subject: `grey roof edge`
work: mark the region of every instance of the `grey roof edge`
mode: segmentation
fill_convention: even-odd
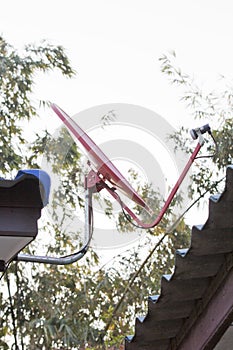
[[[173,275],[164,275],[161,279],[161,295],[149,296],[148,301],[148,311],[140,323],[136,320],[136,327],[135,334],[125,338],[125,349],[147,349],[148,341],[143,335],[143,329],[150,328],[153,322],[153,327],[159,329],[163,322],[182,319],[182,322],[192,314],[193,307],[201,298],[210,285],[213,278],[220,269],[228,255],[233,252],[233,237],[232,233],[233,225],[232,211],[233,205],[233,165],[229,165],[226,170],[225,190],[219,195],[210,196],[209,201],[209,215],[205,224],[193,226],[191,236],[191,243],[189,248],[181,249],[177,250],[175,258],[175,269]],[[155,348],[159,350],[168,349],[170,348],[166,345]],[[159,341],[159,333],[157,338],[153,337],[153,342]],[[168,310],[174,306],[173,311],[169,312]],[[184,292],[181,299],[182,289],[182,284]],[[220,229],[223,235],[218,234]],[[162,345],[164,338],[161,338]],[[193,298],[190,296],[193,292]]]

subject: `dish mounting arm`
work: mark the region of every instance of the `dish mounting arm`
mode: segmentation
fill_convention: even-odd
[[[91,171],[85,178],[85,228],[84,226],[85,243],[82,248],[78,251],[69,255],[58,257],[48,256],[44,256],[25,254],[18,254],[14,260],[24,262],[40,263],[56,265],[66,265],[71,264],[81,259],[85,255],[88,250],[92,236],[93,230],[93,226],[92,203],[92,197],[93,193],[97,192],[98,188],[93,180],[93,172]]]

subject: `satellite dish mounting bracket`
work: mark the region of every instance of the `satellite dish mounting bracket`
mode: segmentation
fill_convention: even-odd
[[[85,255],[88,250],[90,242],[92,237],[93,227],[92,199],[93,193],[98,192],[103,188],[102,181],[96,173],[92,169],[85,177],[85,181],[84,185],[85,191],[85,224],[84,229],[85,243],[82,248],[78,251],[68,255],[59,257],[47,256],[32,255],[28,254],[21,254],[23,253],[17,255],[14,260],[24,262],[41,263],[55,265],[67,265],[75,262],[81,259]]]

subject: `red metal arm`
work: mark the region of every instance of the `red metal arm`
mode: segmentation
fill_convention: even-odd
[[[199,141],[198,143],[188,162],[182,172],[178,180],[173,188],[170,193],[163,207],[155,220],[151,223],[144,223],[136,216],[134,212],[123,203],[117,193],[111,189],[112,188],[106,187],[106,188],[111,195],[120,203],[123,208],[132,218],[140,227],[147,229],[157,226],[163,217],[180,186],[188,172],[202,146],[202,145]]]

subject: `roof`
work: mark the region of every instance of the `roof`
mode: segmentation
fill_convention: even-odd
[[[41,217],[41,210],[48,202],[50,183],[50,179],[47,173],[42,170],[35,169],[33,170],[20,170],[14,180],[0,179],[0,261],[0,271],[3,272],[11,260],[27,245],[35,238],[38,232],[37,220]]]
[[[221,195],[211,196],[209,202],[209,216],[207,222],[202,226],[193,226],[192,231],[190,248],[176,251],[174,274],[170,275],[164,275],[161,280],[161,295],[150,296],[148,302],[148,311],[145,317],[136,318],[135,335],[126,337],[125,350],[166,350],[185,349],[190,350],[213,349],[233,319],[233,298],[231,297],[233,288],[233,172],[233,165],[227,168],[225,191]]]

